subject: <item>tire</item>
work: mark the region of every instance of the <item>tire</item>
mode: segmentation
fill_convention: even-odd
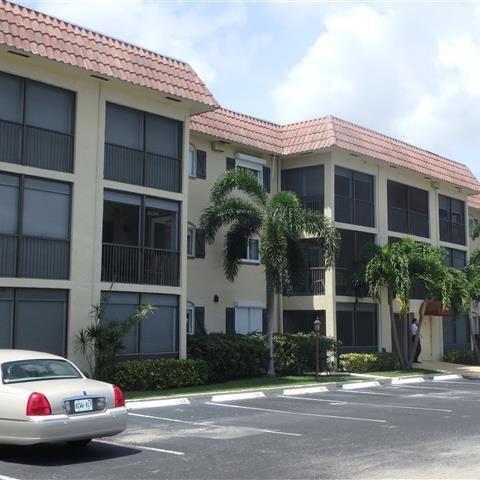
[[[67,442],[68,445],[72,447],[85,447],[90,443],[92,439],[81,439],[83,440],[79,440],[71,441]]]

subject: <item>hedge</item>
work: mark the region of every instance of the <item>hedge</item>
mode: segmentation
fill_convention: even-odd
[[[101,379],[114,384],[127,391],[142,390],[157,390],[206,384],[208,380],[208,368],[206,362],[199,360],[193,360],[161,359],[155,360],[146,359],[142,360],[123,361],[116,363],[105,369],[101,373]]]
[[[340,354],[338,362],[338,370],[341,371],[356,373],[360,373],[372,371],[381,371],[394,370],[399,368],[399,364],[397,356],[395,354],[387,352],[383,352],[379,353],[364,354],[360,353],[354,353]]]
[[[443,360],[446,362],[459,364],[470,365],[479,365],[474,351],[451,351],[444,354]]]
[[[269,356],[266,336],[261,334],[243,335],[214,333],[207,335],[193,335],[188,337],[187,349],[189,358],[201,359],[207,362],[209,371],[209,382],[214,383],[239,378],[246,378],[264,375],[267,369]],[[315,334],[299,334],[274,335],[274,360],[276,372],[282,375],[291,374],[300,375],[306,372],[315,370]],[[327,337],[320,337],[320,355],[322,371],[333,370],[335,367],[339,342]]]

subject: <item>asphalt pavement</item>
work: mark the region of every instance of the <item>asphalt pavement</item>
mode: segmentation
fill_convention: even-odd
[[[453,379],[442,381],[427,381],[318,392],[274,392],[255,398],[238,399],[226,397],[192,400],[189,404],[139,408],[131,411],[128,430],[117,436],[93,441],[88,447],[48,446],[0,448],[0,480],[57,479],[227,479],[352,478],[367,479],[410,478],[414,479],[461,478],[478,478],[480,474],[480,384],[479,380]]]

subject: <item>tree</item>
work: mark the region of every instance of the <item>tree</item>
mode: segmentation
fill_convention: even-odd
[[[103,369],[113,364],[116,356],[124,349],[124,338],[131,328],[149,316],[153,312],[154,307],[150,305],[140,305],[127,319],[119,319],[115,321],[104,322],[104,309],[109,299],[109,293],[105,293],[100,304],[93,305],[89,315],[93,322],[88,327],[81,329],[74,338],[74,342],[77,350],[86,358],[89,368],[89,374],[91,378],[97,378],[101,374]]]
[[[480,302],[480,261],[476,262],[472,260],[470,262],[463,270],[467,280],[467,287],[471,302],[470,308],[468,312],[470,332],[471,334],[471,340],[477,361],[480,362],[480,356],[478,346],[474,332],[475,330],[473,320],[473,305],[477,306]]]
[[[470,233],[472,240],[476,240],[476,239],[480,238],[480,222],[476,222],[473,226]],[[477,249],[473,251],[470,259],[470,263],[480,265],[480,249]]]
[[[380,300],[380,291],[382,287],[386,288],[392,328],[392,334],[395,348],[398,353],[401,367],[406,370],[411,368],[418,343],[428,301],[433,300],[440,301],[444,311],[451,308],[458,312],[466,312],[470,307],[470,296],[465,272],[445,266],[445,252],[443,248],[419,242],[406,238],[387,246],[381,247],[367,265],[365,278],[369,288],[370,297]],[[419,322],[416,338],[409,355],[401,349],[393,307],[394,298],[400,302],[400,315],[405,320],[409,309],[412,286],[418,281],[424,286],[425,294],[419,312]],[[411,336],[408,328],[405,335]]]
[[[212,244],[220,228],[228,227],[225,237],[224,262],[224,270],[226,278],[233,282],[238,273],[241,259],[244,254],[246,243],[250,237],[257,235],[260,239],[260,261],[264,265],[267,282],[267,304],[269,359],[268,375],[274,375],[273,353],[274,303],[275,294],[288,293],[299,276],[303,258],[300,246],[300,241],[304,234],[316,238],[323,251],[325,267],[329,268],[334,264],[339,242],[339,235],[332,222],[320,213],[312,210],[303,209],[296,195],[289,192],[281,192],[268,196],[256,177],[251,173],[241,170],[231,170],[219,177],[212,188],[210,205],[203,212],[200,223],[207,241]]]

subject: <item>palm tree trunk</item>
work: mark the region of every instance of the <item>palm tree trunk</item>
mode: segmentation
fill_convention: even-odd
[[[271,284],[267,280],[267,337],[269,352],[269,358],[267,374],[269,376],[275,376],[274,357],[273,334],[275,320],[274,315],[274,308],[275,292]]]
[[[419,312],[419,322],[416,335],[415,340],[412,347],[412,350],[408,359],[408,369],[411,369],[413,364],[413,360],[415,356],[415,353],[419,343],[420,339],[421,328],[422,326],[425,314],[426,307],[427,305],[426,301],[423,301]]]
[[[471,340],[477,363],[480,361],[478,345],[475,337],[474,330],[474,326],[472,313],[470,312],[468,317],[469,319],[469,324]]]
[[[400,346],[396,325],[395,318],[393,310],[393,299],[389,294],[389,307],[391,323],[392,333],[394,344],[396,350],[399,358],[401,370],[405,368],[405,361],[403,353]]]

